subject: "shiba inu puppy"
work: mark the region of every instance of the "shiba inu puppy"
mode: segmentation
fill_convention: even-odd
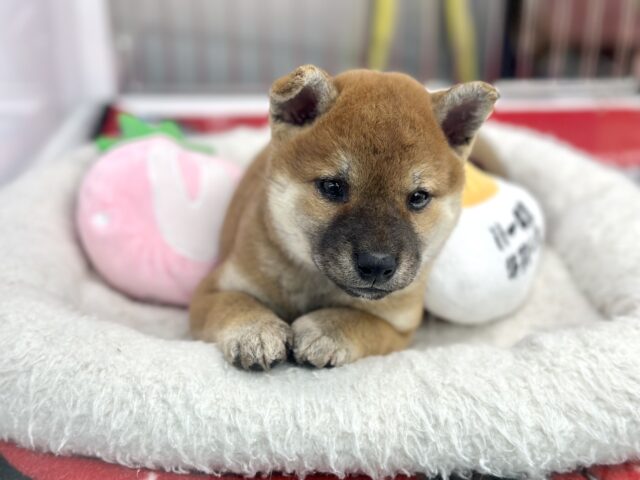
[[[479,127],[492,110],[499,93],[491,86],[480,81],[457,85],[445,91],[430,93],[419,83],[406,75],[362,70],[349,71],[333,78],[320,69],[309,64],[274,82],[270,92],[271,142],[256,158],[239,185],[226,216],[221,242],[221,263],[200,285],[190,305],[191,328],[195,338],[218,343],[228,361],[245,369],[262,370],[286,359],[290,351],[295,361],[317,367],[338,366],[369,355],[384,354],[406,347],[423,317],[423,297],[430,266],[458,220],[464,179],[464,165]]]

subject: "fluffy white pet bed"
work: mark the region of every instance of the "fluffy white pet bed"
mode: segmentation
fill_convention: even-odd
[[[107,288],[90,272],[74,237],[72,216],[75,188],[94,151],[89,148],[33,172],[0,193],[0,438],[56,453],[89,455],[127,465],[179,470],[224,471],[252,475],[258,472],[364,472],[378,478],[400,472],[435,474],[471,470],[507,476],[525,474],[533,477],[595,463],[615,463],[640,456],[640,191],[622,176],[590,161],[585,155],[531,133],[489,124],[484,132],[496,146],[512,179],[528,187],[542,202],[549,225],[548,245],[535,288],[527,305],[514,317],[476,329],[429,321],[412,349],[384,357],[369,358],[343,368],[318,371],[287,365],[266,374],[247,373],[228,366],[215,346],[188,340],[185,312],[136,303]],[[266,139],[266,132],[241,131],[211,139],[220,153],[245,162]]]

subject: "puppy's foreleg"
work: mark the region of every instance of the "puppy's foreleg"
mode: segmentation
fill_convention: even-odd
[[[384,354],[404,348],[409,343],[413,332],[402,333],[394,329],[391,325],[381,318],[369,313],[349,308],[328,308],[314,311],[299,318],[292,324],[293,334],[293,349],[295,358],[298,363],[308,363],[318,367],[339,366],[369,355]]]
[[[191,329],[194,336],[201,340],[218,343],[227,361],[245,369],[258,370],[266,370],[275,364],[286,359],[288,346],[291,342],[292,336],[291,327],[265,306],[248,294],[232,291],[215,291],[196,294],[190,306]]]

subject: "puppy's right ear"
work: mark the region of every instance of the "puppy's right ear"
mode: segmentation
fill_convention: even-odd
[[[270,120],[273,137],[279,137],[286,136],[314,122],[316,118],[326,112],[332,105],[338,93],[332,80],[326,72],[312,65],[305,65],[298,68],[289,74],[275,81],[270,89]]]
[[[499,97],[499,92],[492,86],[479,80],[456,85],[446,90],[431,92],[431,102],[434,113],[451,148],[462,157],[466,158],[477,133],[480,127],[493,110],[494,104]]]

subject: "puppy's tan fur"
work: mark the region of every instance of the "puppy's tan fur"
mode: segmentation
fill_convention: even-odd
[[[190,307],[192,331],[197,338],[218,343],[227,359],[243,368],[266,369],[285,358],[291,349],[296,361],[320,367],[341,365],[369,355],[383,354],[404,348],[423,317],[423,294],[430,266],[457,221],[464,182],[463,165],[478,127],[489,113],[498,94],[492,86],[477,82],[430,94],[420,84],[403,74],[351,71],[333,78],[314,66],[304,66],[275,82],[271,91],[272,141],[258,156],[243,177],[227,214],[221,241],[221,264],[200,284]],[[364,288],[351,263],[360,241],[373,250],[394,244],[398,266],[380,299],[346,293],[351,288]],[[317,192],[318,178],[348,177],[349,199],[341,203],[329,202]],[[407,208],[407,195],[419,188],[431,193],[431,203],[418,213]],[[350,219],[358,223],[359,239],[349,236]],[[410,243],[393,229],[403,228],[414,241]],[[331,237],[341,224],[334,246]]]

